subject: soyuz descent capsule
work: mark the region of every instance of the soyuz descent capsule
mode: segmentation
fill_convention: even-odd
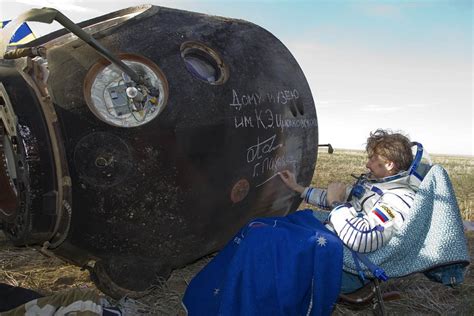
[[[314,101],[304,74],[287,48],[269,32],[250,22],[148,5],[125,9],[83,22],[76,25],[55,9],[32,9],[11,22],[2,32],[0,72],[0,218],[3,231],[16,245],[37,244],[72,263],[89,268],[100,289],[112,296],[144,290],[156,281],[156,276],[167,277],[170,272],[222,247],[243,224],[256,217],[285,215],[298,207],[301,199],[287,189],[277,175],[280,170],[293,170],[301,184],[308,184],[312,177],[317,156],[318,130]],[[21,47],[7,48],[8,41],[17,26],[25,21],[49,22],[59,21],[65,28],[37,39]]]

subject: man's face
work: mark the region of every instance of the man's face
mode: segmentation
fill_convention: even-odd
[[[373,154],[370,158],[369,156],[366,166],[370,171],[372,177],[377,178],[381,178],[389,176],[394,174],[393,171],[394,163],[377,154]]]

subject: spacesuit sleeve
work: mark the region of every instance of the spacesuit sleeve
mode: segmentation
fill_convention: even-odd
[[[330,213],[328,220],[333,229],[346,246],[355,251],[365,253],[372,252],[386,245],[396,231],[400,228],[404,221],[404,217],[410,206],[405,204],[401,201],[397,201],[398,197],[393,194],[384,194],[374,205],[368,212],[364,211],[357,212],[355,208],[349,203],[344,204],[337,207]]]
[[[306,203],[316,206],[320,208],[329,209],[330,206],[327,203],[327,190],[323,189],[308,187],[302,192],[301,197]]]
[[[325,209],[330,209],[331,207],[332,206],[328,205],[327,198],[327,190],[325,189],[321,189],[317,188],[307,187],[303,192],[301,195],[301,199],[302,197],[306,203]],[[347,200],[352,188],[352,186],[348,186],[346,189],[345,200]]]

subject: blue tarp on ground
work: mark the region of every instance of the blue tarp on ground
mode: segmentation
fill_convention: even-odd
[[[262,218],[251,222],[239,231],[225,247],[190,283],[185,294],[183,302],[190,315],[329,315],[338,297],[341,283],[342,259],[342,242],[323,226],[313,215],[312,210],[304,210],[282,217]]]

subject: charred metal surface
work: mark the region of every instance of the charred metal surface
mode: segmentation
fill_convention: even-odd
[[[301,199],[291,193],[278,178],[277,171],[292,169],[303,184],[309,184],[315,166],[318,140],[317,119],[312,95],[302,71],[288,49],[269,32],[249,22],[151,6],[126,9],[81,24],[94,26],[87,29],[101,44],[118,56],[136,56],[152,62],[164,77],[167,88],[147,99],[149,108],[165,101],[157,117],[134,127],[123,127],[108,123],[90,110],[94,99],[87,99],[96,76],[89,72],[105,60],[95,50],[79,39],[60,31],[34,41],[31,45],[45,47],[49,71],[48,90],[58,122],[57,128],[70,175],[71,197],[64,208],[71,212],[72,219],[64,239],[53,250],[56,254],[80,265],[90,260],[97,260],[94,276],[103,290],[116,296],[116,289],[139,291],[146,289],[159,276],[167,276],[173,268],[180,267],[220,248],[247,221],[258,216],[284,215],[296,209]],[[16,72],[12,63],[1,61],[0,80],[6,85],[21,127],[23,148],[18,156],[31,166],[24,176],[29,197],[20,197],[21,204],[28,200],[27,215],[40,214],[49,220],[49,228],[56,212],[51,210],[58,181],[56,177],[48,129],[44,125],[43,114],[31,90]],[[122,101],[110,87],[104,95],[111,100],[105,110],[120,118],[124,114],[109,108],[111,104],[147,118],[147,108],[135,109],[130,106],[130,99]],[[116,91],[124,91],[130,85],[119,83]],[[200,67],[203,61],[209,67]],[[35,152],[34,159],[27,154]]]
[[[0,196],[0,203],[1,207],[0,210],[6,221],[11,221],[15,217],[18,204],[17,193],[14,181],[16,178],[16,174],[10,174],[17,168],[12,168],[11,164],[13,164],[11,154],[13,150],[11,142],[7,137],[4,125],[0,122]]]
[[[14,63],[0,60],[0,80],[3,84],[18,118],[17,131],[17,143],[13,152],[14,159],[10,162],[15,168],[17,175],[14,184],[17,194],[18,205],[14,217],[6,221],[3,229],[13,242],[19,245],[36,243],[41,242],[50,236],[56,221],[55,215],[56,207],[50,204],[51,195],[54,195],[56,190],[54,164],[51,152],[50,138],[46,130],[43,113],[36,97],[32,90],[26,83],[14,67]]]

